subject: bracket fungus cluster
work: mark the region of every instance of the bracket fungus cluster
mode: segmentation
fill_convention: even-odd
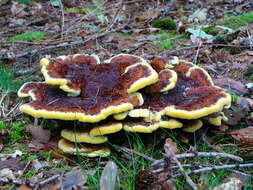
[[[210,76],[205,70],[193,64],[177,58],[173,57],[169,59],[155,58],[149,63],[142,58],[137,56],[125,54],[120,54],[102,63],[96,55],[87,55],[75,54],[77,55],[63,56],[55,58],[44,58],[40,61],[41,71],[45,79],[45,82],[35,82],[25,83],[18,92],[18,96],[23,98],[27,97],[31,97],[32,101],[22,105],[19,110],[37,118],[42,118],[68,120],[76,120],[86,123],[82,129],[74,129],[74,127],[62,130],[61,134],[62,138],[58,145],[61,150],[67,153],[84,155],[89,157],[102,156],[107,156],[111,151],[103,144],[108,140],[107,135],[118,132],[123,129],[130,132],[151,133],[159,128],[181,128],[187,132],[193,132],[201,127],[203,123],[207,122],[213,125],[220,125],[223,118],[222,111],[224,107],[229,107],[231,101],[230,96],[222,89],[214,85]]]

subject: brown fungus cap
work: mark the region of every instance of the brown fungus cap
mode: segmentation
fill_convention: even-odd
[[[231,102],[231,96],[222,89],[216,86],[214,86],[211,78],[207,72],[203,69],[197,66],[179,59],[179,63],[174,65],[172,70],[177,73],[177,80],[176,84],[174,88],[165,93],[161,93],[143,94],[144,104],[130,111],[129,114],[130,117],[143,117],[152,121],[152,120],[159,121],[162,115],[167,115],[175,118],[188,119],[195,119],[203,117],[213,113],[221,111],[225,106],[229,106]],[[162,69],[162,65],[166,64],[159,64],[158,58],[155,58],[155,64],[153,60],[151,63],[152,66],[157,65]],[[162,58],[160,62],[164,62]]]
[[[47,59],[45,58],[40,61],[42,68],[41,70],[45,78],[45,83],[56,85],[60,85],[61,89],[75,96],[81,94],[81,96],[86,98],[103,97],[111,98],[112,95],[117,96],[125,96],[130,93],[132,93],[146,86],[157,82],[158,78],[158,73],[142,58],[137,56],[125,54],[120,54],[115,56],[101,64],[98,57],[94,55],[89,56],[77,54],[76,55],[62,56],[55,58]]]
[[[101,145],[91,145],[76,143],[71,142],[64,139],[60,139],[58,143],[58,145],[59,149],[66,153],[77,155],[79,155],[89,157],[96,157],[100,156],[101,157],[105,157],[109,155],[110,154],[110,150],[108,148]]]
[[[22,86],[18,92],[18,97],[26,97],[30,96],[33,100],[31,102],[20,106],[20,110],[35,117],[40,118],[46,118],[68,120],[78,120],[82,122],[89,122],[91,123],[98,122],[113,114],[122,112],[133,109],[134,106],[142,105],[143,101],[141,94],[136,92],[126,96],[115,95],[110,93],[105,95],[101,94],[99,96],[95,97],[86,98],[86,96],[82,97],[83,93],[79,96],[68,96],[68,94],[60,89],[55,85],[51,85],[44,83],[27,83]]]
[[[177,75],[175,71],[169,69],[165,69],[159,72],[159,78],[157,82],[145,88],[145,91],[148,93],[152,93],[167,92],[169,90],[173,89],[175,87],[177,80]]]

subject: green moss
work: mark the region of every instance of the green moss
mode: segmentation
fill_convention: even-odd
[[[175,44],[171,41],[167,40],[165,41],[161,41],[159,47],[163,49],[167,49],[168,50],[174,48]]]
[[[167,30],[175,30],[177,28],[176,23],[172,20],[168,18],[164,18],[164,19],[157,20],[152,23],[152,26],[156,28],[159,28]]]
[[[40,2],[42,0],[18,0],[19,3],[24,4],[29,4],[33,2]]]
[[[37,172],[35,170],[31,170],[27,172],[22,176],[27,179],[31,179]]]
[[[24,135],[22,134],[24,131],[25,130],[25,126],[24,126],[19,123],[13,123],[12,125],[11,123],[10,129],[11,127],[11,131],[9,135],[11,142],[20,142],[24,140]]]
[[[6,123],[1,121],[0,124],[0,130],[8,130],[7,141],[10,143],[20,142],[24,140],[25,137],[23,133],[24,133],[25,129],[25,126],[24,126],[20,123],[17,122],[9,124],[10,123]]]
[[[86,12],[87,11],[83,8],[79,8],[74,7],[70,8],[67,8],[67,11],[74,13],[81,14],[85,14]]]
[[[27,32],[20,34],[10,37],[7,41],[36,41],[43,40],[45,37],[45,33],[41,32],[37,32],[35,31],[33,32]]]
[[[247,24],[252,22],[253,20],[253,12],[248,12],[250,13],[244,13],[240,15],[236,16],[230,16],[226,18],[222,21],[218,21],[220,22],[227,26],[228,26],[233,29],[238,29],[243,26],[247,25]]]
[[[185,37],[182,35],[177,35],[179,34],[169,32],[161,31],[160,33],[160,37],[158,39],[159,42],[158,47],[164,49],[168,50],[174,48],[178,47],[179,45],[176,40],[177,39],[181,39]]]
[[[253,76],[252,78],[253,74],[253,66],[252,64],[244,74],[244,76],[245,76],[247,80],[253,81]]]
[[[0,82],[0,90],[16,91],[16,90],[26,81],[15,78],[15,75],[14,70],[10,69],[7,68],[6,65],[2,64],[0,66]]]

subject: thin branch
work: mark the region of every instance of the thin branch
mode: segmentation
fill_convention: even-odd
[[[236,161],[243,162],[243,159],[241,157],[235,156],[231,154],[224,153],[210,152],[195,152],[197,153],[192,153],[176,154],[175,156],[177,159],[193,157],[219,157],[228,158]],[[152,166],[157,165],[165,165],[164,162],[165,162],[164,159],[160,159],[162,160],[156,160],[152,165]],[[164,155],[167,157],[167,156],[165,153]]]
[[[167,154],[167,157],[175,161],[179,168],[179,169],[181,172],[185,177],[186,178],[186,182],[193,188],[191,189],[198,190],[198,187],[197,186],[188,175],[184,170],[183,166],[182,165],[178,160],[176,157],[176,155],[174,151],[173,151],[171,147],[173,146],[170,144],[165,144],[165,150]]]
[[[234,168],[238,168],[253,167],[253,163],[249,163],[247,164],[237,164],[225,165],[219,166],[207,167],[195,170],[189,172],[185,172],[187,173],[187,175],[200,173],[205,172],[224,169]],[[172,178],[176,178],[180,176],[181,176],[181,174],[177,174],[173,176],[172,177]]]
[[[46,179],[42,181],[37,183],[37,185],[43,185],[55,180],[59,178],[61,176],[58,174],[54,175],[53,176]]]
[[[223,152],[221,148],[217,146],[213,145],[209,142],[207,138],[206,134],[205,132],[202,136],[202,139],[207,146],[213,149],[218,152]]]
[[[40,53],[38,52],[46,51],[52,49],[64,47],[74,46],[76,45],[80,45],[85,43],[91,40],[94,40],[107,34],[113,32],[117,31],[115,30],[104,30],[103,32],[96,34],[93,35],[86,39],[82,40],[78,40],[70,42],[66,42],[55,45],[49,46],[47,46],[43,48],[30,50],[19,54],[13,55],[9,55],[1,57],[4,59],[14,59],[28,55],[33,54]]]
[[[63,4],[61,0],[59,0],[60,4],[61,14],[61,38],[63,41],[64,27],[64,8]]]
[[[122,150],[128,153],[133,153],[134,154],[142,157],[149,161],[154,162],[159,160],[157,160],[152,158],[146,155],[133,150],[125,147],[121,147],[119,146]]]

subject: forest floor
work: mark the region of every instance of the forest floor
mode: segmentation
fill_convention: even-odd
[[[253,186],[253,66],[253,0],[211,0],[207,1],[189,0],[152,1],[140,0],[133,1],[99,0],[84,1],[70,0],[53,0],[49,1],[41,0],[1,0],[0,5],[0,147],[0,189],[17,189],[21,190],[38,189],[52,190],[61,189],[135,189],[139,190],[144,189],[178,190],[191,189],[196,183],[199,189],[217,189],[251,190]],[[17,91],[24,82],[31,81],[43,81],[40,71],[39,60],[45,57],[52,57],[82,53],[87,54],[95,54],[104,60],[120,53],[139,55],[148,60],[155,56],[167,57],[174,56],[194,63],[207,70],[216,85],[226,89],[232,98],[232,106],[225,113],[228,118],[220,127],[205,125],[199,130],[192,134],[184,133],[180,129],[168,130],[158,130],[151,134],[122,133],[122,140],[116,141],[117,135],[112,135],[111,139],[115,139],[108,144],[112,152],[110,156],[105,158],[89,158],[64,154],[56,147],[62,123],[56,120],[35,119],[20,112],[18,108],[24,101],[17,97]],[[183,172],[164,159],[164,147],[167,143],[178,153],[194,153],[194,157],[178,159],[185,168]],[[167,170],[154,174],[151,166],[154,161],[162,158],[167,165]],[[111,182],[102,183],[106,175],[115,173],[115,177]],[[190,173],[195,170],[207,167],[211,168],[198,173]],[[235,155],[235,159],[229,159],[227,154]],[[206,153],[203,158],[197,154],[202,152]],[[115,171],[114,164],[116,164],[118,172]],[[224,166],[218,169],[213,166]],[[113,180],[117,180],[114,188]],[[214,156],[207,155],[212,152]],[[237,160],[243,159],[243,163]],[[109,183],[110,188],[106,187]]]

